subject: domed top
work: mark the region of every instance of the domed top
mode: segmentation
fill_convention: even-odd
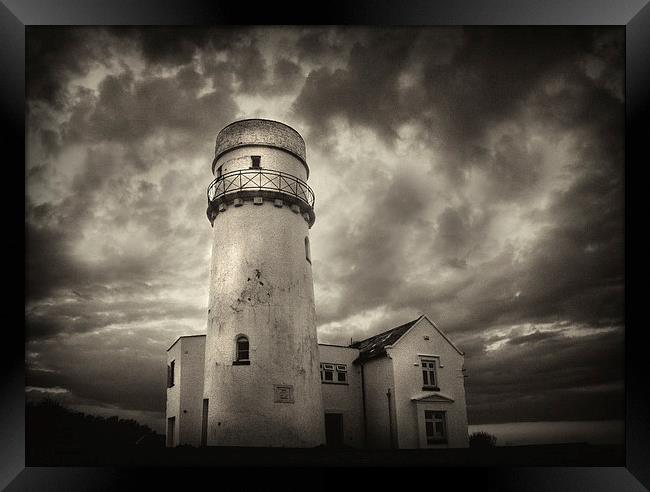
[[[292,154],[302,162],[307,170],[309,176],[309,169],[306,162],[306,155],[305,142],[298,132],[284,123],[265,119],[244,119],[229,124],[220,131],[216,138],[215,155],[212,165],[214,173],[214,165],[221,155],[234,148],[253,145],[269,146],[284,150]]]

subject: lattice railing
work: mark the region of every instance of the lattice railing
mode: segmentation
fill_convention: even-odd
[[[212,202],[220,197],[233,192],[248,190],[261,190],[281,192],[297,198],[313,208],[315,200],[314,194],[311,188],[302,180],[292,175],[278,171],[265,169],[245,169],[229,172],[218,177],[210,184],[207,191],[208,203]]]

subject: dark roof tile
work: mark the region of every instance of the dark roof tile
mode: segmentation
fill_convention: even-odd
[[[386,346],[392,345],[406,333],[416,322],[420,320],[422,316],[416,319],[387,331],[363,340],[355,342],[349,346],[359,349],[360,353],[357,362],[363,362],[370,359],[382,356],[386,354]]]

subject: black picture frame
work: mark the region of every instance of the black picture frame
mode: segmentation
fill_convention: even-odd
[[[15,258],[25,258],[24,197],[20,197],[20,163],[25,159],[25,27],[31,25],[145,25],[248,24],[288,25],[303,24],[386,25],[625,25],[626,37],[626,252],[625,256],[626,294],[626,458],[624,467],[517,467],[509,468],[437,469],[433,472],[405,474],[397,469],[350,473],[367,486],[379,485],[388,475],[437,486],[445,482],[461,486],[470,482],[488,490],[643,490],[650,487],[650,388],[645,377],[648,367],[642,336],[645,326],[633,323],[633,294],[639,290],[632,285],[646,272],[632,267],[632,261],[641,257],[632,248],[632,227],[633,207],[632,198],[643,183],[639,175],[644,164],[650,162],[648,147],[648,97],[650,93],[650,8],[646,0],[615,2],[608,0],[551,1],[509,0],[421,0],[406,2],[379,0],[350,1],[341,0],[303,5],[193,0],[112,0],[0,0],[0,56],[2,71],[0,95],[5,174],[9,175],[2,196],[5,220],[14,230],[5,234],[5,264],[13,267],[12,283],[6,282],[5,309],[11,313],[11,322],[5,322],[3,365],[0,404],[0,486],[9,490],[104,490],[161,485],[168,487],[207,477],[220,487],[228,486],[224,474],[208,468],[190,473],[186,469],[48,468],[25,467],[24,416],[25,407],[24,334],[24,315],[18,299],[25,286],[24,274]],[[298,480],[293,472],[265,469],[263,473],[246,473],[247,480],[276,481],[278,486],[291,489],[304,485],[331,482],[338,488],[349,484],[347,477],[321,470]]]

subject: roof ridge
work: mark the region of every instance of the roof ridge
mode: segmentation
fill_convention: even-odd
[[[373,338],[381,336],[396,330],[404,327],[408,325],[413,324],[425,315],[420,315],[419,317],[413,320],[406,323],[404,323],[398,326],[377,334],[369,337],[362,340],[356,341],[354,342],[355,344],[362,343]]]

